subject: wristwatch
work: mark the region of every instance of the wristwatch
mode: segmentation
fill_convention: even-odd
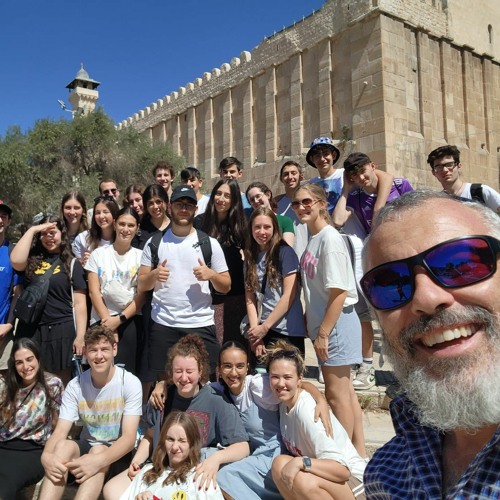
[[[303,468],[306,472],[310,471],[312,467],[312,463],[310,458],[308,457],[303,457]]]
[[[121,323],[123,323],[127,321],[127,317],[122,313],[120,315],[119,313],[119,318]]]

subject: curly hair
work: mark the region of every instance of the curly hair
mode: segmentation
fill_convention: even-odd
[[[3,378],[6,386],[5,392],[0,403],[0,421],[1,425],[6,427],[15,421],[18,408],[16,405],[16,400],[19,390],[23,388],[23,381],[15,366],[15,356],[16,352],[22,349],[26,349],[32,352],[39,364],[35,385],[40,385],[45,393],[45,412],[46,420],[49,421],[52,414],[57,411],[57,407],[55,403],[55,399],[47,383],[46,374],[42,365],[39,345],[34,340],[24,337],[14,341],[8,361],[8,369]]]
[[[61,202],[60,215],[66,226],[67,223],[64,217],[64,206],[69,200],[73,199],[77,201],[81,205],[82,209],[82,216],[81,216],[77,234],[89,229],[87,217],[87,208],[86,201],[83,194],[76,190],[71,190],[64,195]]]
[[[165,444],[168,432],[172,426],[177,425],[181,426],[185,431],[189,447],[189,453],[185,461],[180,464],[170,473],[164,481],[162,485],[185,482],[190,471],[200,463],[201,459],[201,447],[202,443],[200,431],[195,417],[186,412],[176,411],[172,411],[167,417],[162,427],[158,444],[153,454],[152,461],[153,467],[144,474],[143,480],[148,486],[156,482],[161,475],[170,464]]]
[[[267,276],[267,280],[270,286],[277,289],[279,285],[279,257],[280,247],[287,244],[282,238],[276,215],[270,208],[261,206],[254,210],[251,215],[248,225],[249,229],[249,242],[244,250],[245,261],[246,265],[245,276],[245,285],[247,290],[253,292],[259,291],[259,282],[257,272],[257,258],[260,251],[261,251],[259,246],[252,234],[254,220],[259,216],[268,216],[272,222],[273,228],[273,235],[269,241],[265,256],[265,273]]]
[[[114,334],[110,329],[105,326],[100,324],[97,324],[88,328],[84,335],[84,343],[86,347],[96,344],[103,340],[108,342],[113,346],[116,342]]]
[[[297,370],[297,374],[299,377],[303,377],[305,373],[305,364],[304,359],[299,349],[285,340],[279,340],[266,347],[266,352],[261,358],[261,360],[266,367],[266,370],[269,374],[270,367],[273,362],[277,360],[284,359],[292,361],[295,365]]]
[[[210,369],[209,354],[202,339],[197,334],[188,334],[180,340],[169,349],[167,357],[166,370],[168,381],[171,382],[173,377],[173,361],[176,356],[185,357],[192,357],[197,361],[198,369],[200,373],[200,383],[205,384],[209,379]]]
[[[95,199],[92,218],[91,225],[87,238],[87,242],[88,250],[91,252],[99,247],[100,241],[102,238],[102,230],[100,226],[96,223],[95,213],[97,205],[101,204],[105,205],[110,212],[114,221],[116,219],[116,215],[119,210],[118,205],[115,200],[110,197],[106,196],[100,196]]]
[[[38,224],[43,224],[48,222],[55,223],[61,234],[61,241],[59,249],[59,256],[67,275],[69,281],[70,281],[71,269],[71,262],[74,257],[71,247],[70,241],[65,224],[61,218],[55,215],[46,215]],[[50,256],[50,255],[42,244],[41,233],[37,233],[34,238],[31,250],[30,249],[25,275],[28,281],[32,278],[36,270],[41,266],[42,262]]]
[[[207,206],[206,210],[202,217],[201,229],[210,236],[218,240],[221,245],[229,246],[233,245],[239,248],[243,248],[245,246],[247,226],[238,183],[233,180],[222,179],[217,182],[212,190]],[[227,217],[223,220],[219,220],[215,206],[215,197],[219,189],[222,185],[226,185],[230,188],[231,205]]]

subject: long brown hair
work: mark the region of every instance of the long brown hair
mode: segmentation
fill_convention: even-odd
[[[260,247],[253,237],[253,223],[256,217],[261,216],[268,216],[272,222],[273,228],[273,235],[269,241],[265,256],[265,273],[267,276],[267,280],[270,286],[276,289],[279,285],[279,252],[281,245],[288,245],[282,238],[276,215],[270,208],[261,206],[255,209],[252,213],[248,224],[249,230],[248,244],[244,250],[245,262],[246,262],[245,283],[246,289],[253,292],[259,291],[259,284],[257,272],[257,258],[260,251]]]
[[[163,485],[186,482],[188,473],[201,462],[201,444],[202,444],[200,432],[196,419],[189,412],[172,411],[167,417],[162,427],[158,444],[153,454],[152,461],[153,467],[144,474],[143,480],[148,486],[157,481],[159,477],[165,470],[170,465],[165,443],[169,429],[174,425],[180,425],[185,431],[189,447],[189,453],[185,461],[170,473],[164,481]]]
[[[77,234],[89,229],[87,217],[87,208],[86,201],[82,193],[76,190],[71,190],[64,195],[61,202],[60,213],[61,218],[67,227],[67,222],[64,216],[64,206],[66,202],[72,199],[76,200],[80,204],[82,208],[82,216],[80,220]]]

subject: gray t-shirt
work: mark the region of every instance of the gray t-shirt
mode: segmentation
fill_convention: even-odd
[[[283,293],[283,277],[293,273],[299,274],[300,270],[299,260],[294,250],[289,245],[281,245],[279,253],[279,264],[278,271],[279,275],[278,288],[273,288],[267,278],[262,309],[261,323],[274,311],[274,310]],[[292,305],[288,311],[280,321],[270,329],[284,335],[300,337],[305,337],[306,333],[302,307],[300,296],[301,288],[299,279]],[[257,272],[259,283],[259,291],[261,290],[265,269],[265,253],[261,251],[258,255],[257,266]]]
[[[245,442],[249,439],[239,415],[234,405],[227,400],[225,396],[219,393],[209,385],[204,385],[193,398],[184,398],[178,395],[176,390],[169,390],[167,397],[173,397],[171,406],[166,403],[166,405],[173,410],[186,411],[195,417],[198,423],[202,439],[202,447],[215,447],[219,444],[223,446],[228,446],[237,442]],[[146,420],[149,426],[154,429],[153,444],[154,450],[158,444],[161,427],[163,420],[163,413],[156,409],[148,402],[146,410]]]

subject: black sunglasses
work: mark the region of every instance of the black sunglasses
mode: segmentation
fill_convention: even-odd
[[[475,235],[456,238],[438,244],[414,256],[396,261],[388,262],[376,267],[365,274],[360,281],[361,287],[366,298],[375,309],[382,310],[389,310],[401,307],[411,300],[415,291],[415,275],[414,268],[418,265],[423,267],[437,284],[446,288],[456,288],[475,284],[490,277],[496,272],[497,264],[497,255],[500,251],[500,240],[490,236]]]

